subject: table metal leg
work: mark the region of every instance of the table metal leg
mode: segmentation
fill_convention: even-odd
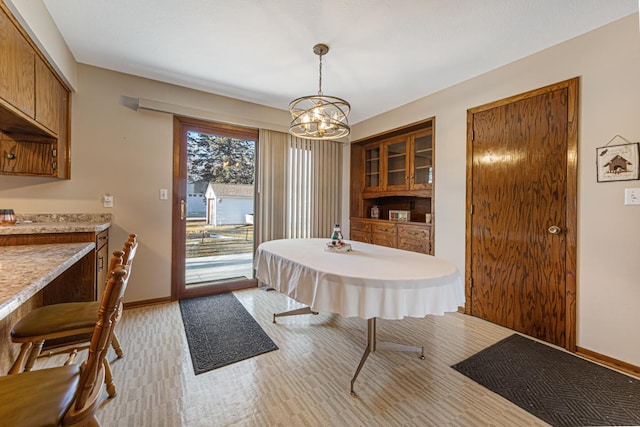
[[[375,352],[376,350],[405,351],[420,353],[420,359],[424,360],[424,347],[420,347],[412,346],[390,342],[377,342],[376,333],[376,318],[372,318],[367,320],[367,345],[358,367],[351,381],[351,395],[355,397],[354,384],[362,368],[370,353]]]
[[[376,346],[376,318],[368,319],[367,336],[367,346],[362,357],[354,376],[351,381],[351,395],[355,396],[354,385],[355,381],[361,370],[370,353],[375,352]]]
[[[307,314],[312,314],[317,315],[318,313],[311,310],[310,307],[304,307],[302,308],[296,309],[284,312],[278,313],[274,313],[273,316],[273,323],[276,323],[276,317],[280,317],[296,315]]]

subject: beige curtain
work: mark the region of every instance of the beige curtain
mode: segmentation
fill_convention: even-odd
[[[278,239],[285,238],[285,228],[286,220],[284,207],[286,203],[286,165],[288,145],[288,135],[284,133],[260,129],[257,154],[256,183],[256,214],[254,219],[256,246],[263,242]]]
[[[283,238],[296,238],[329,237],[334,224],[340,219],[341,182],[341,161],[342,151],[340,143],[329,141],[315,141],[298,138],[277,131],[260,130],[259,145],[257,160],[258,168],[257,172],[256,233],[257,244],[265,241]]]

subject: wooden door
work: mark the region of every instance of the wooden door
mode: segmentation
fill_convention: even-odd
[[[576,213],[577,98],[578,78],[469,110],[467,201],[470,208],[467,215],[467,310],[470,314],[574,351],[575,347],[575,281]]]

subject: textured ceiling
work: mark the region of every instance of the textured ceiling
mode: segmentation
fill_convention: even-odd
[[[311,50],[320,41],[330,46],[330,51],[323,59],[323,93],[349,100],[352,106],[351,124],[358,122],[524,57],[638,11],[638,0],[326,0],[320,1],[282,0],[43,0],[46,6],[78,62],[284,109],[293,98],[317,93],[318,87],[318,58]]]

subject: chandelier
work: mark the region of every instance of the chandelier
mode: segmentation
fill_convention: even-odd
[[[322,57],[330,50],[326,44],[318,44],[313,47],[313,52],[319,56],[319,87],[318,94],[297,98],[288,105],[293,119],[288,130],[292,135],[303,138],[318,140],[328,140],[341,138],[347,136],[350,132],[347,117],[350,111],[350,103],[340,98],[327,96],[322,93]]]

